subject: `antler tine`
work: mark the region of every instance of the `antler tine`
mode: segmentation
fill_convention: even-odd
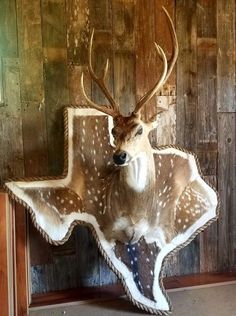
[[[154,43],[158,54],[161,58],[163,61],[163,71],[161,76],[157,83],[153,86],[153,88],[148,91],[138,102],[133,113],[136,114],[140,111],[141,107],[149,100],[153,97],[153,96],[162,86],[164,84],[167,73],[168,67],[167,59],[163,50],[160,46],[155,43]]]
[[[108,70],[109,64],[109,60],[107,59],[103,74],[103,75],[100,79],[95,73],[92,64],[92,49],[94,33],[94,29],[93,28],[91,35],[89,45],[89,64],[88,66],[89,72],[92,78],[97,84],[100,88],[109,102],[111,106],[111,107],[115,112],[119,113],[119,108],[117,104],[111,95],[107,88],[105,84],[105,80]],[[101,107],[102,106],[97,105],[97,107]],[[95,103],[92,100],[92,102],[94,105]],[[92,106],[91,102],[88,103]]]
[[[85,91],[84,84],[84,78],[83,73],[82,71],[81,78],[81,86],[83,94],[86,100],[92,108],[96,109],[97,110],[107,114],[111,116],[115,117],[118,113],[112,109],[107,107],[108,106],[103,105],[99,105],[92,101],[87,95]]]
[[[174,48],[173,51],[172,56],[170,60],[170,63],[168,71],[166,77],[165,82],[167,81],[172,71],[178,57],[179,49],[177,37],[174,26],[173,22],[168,12],[164,6],[162,6],[162,8],[164,11],[167,17],[167,19],[169,23],[170,31]]]
[[[168,66],[167,60],[165,54],[161,48],[161,47],[154,43],[156,48],[159,55],[162,59],[164,63],[163,72],[160,78],[152,88],[142,97],[140,99],[137,103],[135,109],[133,113],[136,114],[139,112],[143,105],[147,102],[153,97],[156,92],[158,92],[168,79],[172,71],[177,59],[179,50],[177,38],[173,22],[168,12],[165,8],[166,7],[162,7],[162,8],[165,13],[167,18],[173,44],[174,47],[172,56]],[[165,71],[166,66],[167,68]],[[166,65],[165,64],[166,61]]]

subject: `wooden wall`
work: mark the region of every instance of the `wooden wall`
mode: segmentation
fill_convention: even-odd
[[[160,61],[156,57],[153,42],[157,41],[169,55],[172,47],[166,20],[161,10],[163,4],[175,20],[180,49],[178,63],[175,71],[159,96],[153,99],[146,108],[146,115],[150,114],[158,103],[169,104],[169,111],[160,115],[158,132],[151,135],[152,142],[160,145],[174,143],[192,150],[198,154],[203,172],[209,181],[217,186],[222,202],[220,219],[171,260],[167,265],[166,275],[178,275],[203,272],[228,270],[236,266],[236,250],[235,137],[236,106],[235,93],[235,0],[229,0],[109,0],[1,0],[0,5],[0,182],[9,177],[24,176],[59,175],[63,168],[63,130],[62,109],[66,104],[83,104],[79,83],[80,75],[87,65],[87,50],[90,31],[94,27],[96,31],[94,46],[94,66],[98,73],[102,70],[105,58],[109,57],[111,62],[108,84],[124,113],[128,113],[136,100],[154,83],[161,69]],[[60,247],[53,247],[45,243],[33,227],[29,223],[32,292],[34,293],[80,286],[88,286],[116,282],[116,278],[101,259],[88,231],[84,228],[76,228],[68,243]],[[86,75],[86,85],[93,99],[100,103],[105,99]]]

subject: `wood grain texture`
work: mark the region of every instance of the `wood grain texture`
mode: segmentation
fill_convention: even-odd
[[[235,244],[236,240],[235,229],[236,222],[235,217],[236,197],[235,193],[236,173],[235,165],[236,165],[235,157],[236,147],[235,141],[236,129],[236,117],[235,113],[219,113],[218,118],[219,141],[218,144],[219,147],[218,152],[218,190],[221,200],[221,210],[220,217],[218,222],[219,226],[219,230],[218,270],[226,270],[230,266],[235,265]]]
[[[0,145],[1,151],[0,168],[1,172],[0,177],[0,186],[6,178],[15,177],[19,177],[24,175],[24,155],[23,151],[22,128],[22,118],[20,96],[19,73],[19,66],[18,59],[14,58],[4,58],[2,63],[3,75],[3,89],[4,93],[3,98],[3,103],[0,109]]]
[[[177,127],[176,125],[177,133],[177,144],[178,144],[192,150],[196,149],[196,119],[197,97],[197,82],[196,78],[197,72],[197,35],[196,28],[197,30],[196,9],[196,1],[186,1],[177,1],[176,6],[176,28],[180,49],[177,67]]]
[[[42,25],[42,40],[44,59],[44,81],[46,116],[48,148],[49,173],[52,175],[61,174],[63,169],[63,126],[62,115],[64,106],[69,103],[68,88],[67,61],[66,36],[66,19],[65,0],[44,0],[41,5]],[[55,152],[57,153],[57,157],[55,157]]]
[[[17,302],[16,306],[17,312],[17,316],[28,316],[29,296],[28,271],[27,245],[27,233],[26,210],[22,206],[17,204],[15,208],[15,251],[15,255],[16,291]]]
[[[0,37],[0,56],[2,57],[11,58],[15,58],[18,56],[17,27],[16,11],[15,0],[2,0],[0,3],[0,30],[1,28]]]
[[[196,136],[197,130],[196,126],[197,122],[196,118],[197,112],[197,22],[196,1],[183,1],[185,0],[176,2],[176,27],[180,50],[177,66],[177,97],[176,132],[177,144],[193,151],[196,149],[196,144],[197,138]],[[185,274],[198,273],[200,265],[199,250],[199,240],[198,236],[193,242],[179,252],[179,274]]]
[[[7,219],[7,210],[8,212],[7,203],[7,195],[3,193],[0,192],[0,228],[1,226],[0,233],[0,254],[1,252],[0,261],[0,281],[1,303],[1,313],[6,316],[9,315],[9,298],[8,296],[9,292],[8,271],[9,273],[8,266],[8,258],[9,256],[8,251],[7,228],[8,230]]]
[[[136,102],[154,85],[157,80],[158,76],[156,65],[159,61],[155,50],[154,44],[155,38],[155,33],[151,30],[155,30],[155,1],[153,0],[148,1],[142,0],[138,0],[135,9],[136,20],[135,31],[135,40],[136,62],[136,71],[135,75],[136,79]],[[155,98],[152,98],[145,107],[144,118],[147,114],[147,113],[151,116],[155,110]]]
[[[158,78],[163,65],[155,52],[154,41],[161,45],[169,58],[172,48],[166,18],[160,6],[165,6],[175,21],[180,49],[177,67],[160,93],[145,107],[144,116],[150,116],[154,114],[159,103],[166,105],[170,109],[158,115],[158,130],[150,136],[153,145],[158,145],[174,143],[192,150],[198,154],[202,171],[211,183],[218,185],[222,202],[220,221],[210,227],[197,239],[178,255],[167,262],[166,275],[175,275],[198,272],[226,270],[236,266],[235,168],[235,51],[235,1],[193,0],[111,0],[34,0],[3,0],[0,4],[0,136],[0,183],[9,177],[43,175],[60,175],[63,168],[63,129],[62,108],[69,103],[75,105],[85,104],[80,87],[80,77],[83,70],[85,74],[85,85],[87,93],[94,100],[101,103],[106,101],[96,85],[91,82],[86,69],[88,62],[87,56],[88,40],[91,29],[95,28],[93,63],[96,73],[101,74],[106,58],[110,58],[110,67],[107,80],[108,87],[126,113],[130,111],[130,106],[150,88]],[[32,287],[36,293],[74,287],[114,283],[116,279],[100,257],[88,230],[84,229],[76,229],[70,242],[63,247],[56,249],[46,244],[31,226],[30,233]],[[38,247],[45,248],[44,252],[37,252]],[[58,278],[59,271],[63,271],[63,276]],[[177,105],[175,98],[177,93]]]
[[[217,43],[216,39],[217,27],[216,1],[203,1],[199,0],[197,4],[197,110],[196,121],[197,153],[200,163],[201,169],[206,178],[212,185],[217,186],[217,162],[218,152],[217,143],[218,137],[217,132],[217,83],[216,79],[217,71]],[[214,223],[200,234],[199,240],[200,272],[211,271],[217,271],[217,265],[218,247],[217,240],[218,232],[217,223]]]
[[[101,76],[105,66],[106,60],[109,59],[109,67],[106,79],[106,84],[112,96],[114,96],[114,89],[113,72],[114,62],[112,42],[112,2],[105,0],[103,1],[89,0],[89,8],[91,25],[95,30],[92,59],[93,65],[96,75]],[[116,282],[116,278],[113,272],[109,269],[97,250],[89,231],[87,229],[86,231],[88,235],[84,235],[85,240],[90,244],[90,254],[88,253],[90,257],[90,270],[92,266],[94,280],[92,285],[100,284],[107,284]],[[104,97],[96,83],[91,81],[91,99],[100,104],[108,104],[108,101]],[[99,279],[95,277],[96,272]],[[87,251],[85,247],[84,249],[85,253]]]
[[[23,127],[24,159],[26,176],[35,176],[46,175],[48,172],[47,145],[46,123],[45,116],[44,89],[43,66],[43,56],[42,43],[41,24],[40,1],[36,1],[30,2],[26,0],[18,0],[17,3],[18,40],[20,73],[20,84]]]
[[[113,38],[114,60],[114,96],[120,107],[120,111],[126,116],[130,114],[134,108],[135,102],[135,64],[134,43],[135,39],[134,28],[135,21],[134,8],[134,1],[130,1],[126,3],[123,1],[113,1],[112,5],[113,29]]]
[[[218,0],[217,3],[217,42],[218,46],[217,63],[217,76],[220,80],[217,81],[217,104],[218,112],[236,112],[235,93],[235,1],[233,0],[226,1]]]
[[[75,64],[82,65],[87,64],[87,54],[86,54],[88,47],[88,41],[90,30],[90,23],[89,4],[89,0],[73,0],[67,2],[66,10],[67,20],[67,42],[68,62],[74,65]]]
[[[127,1],[119,0],[112,0],[112,15],[113,37],[113,46],[115,51],[120,50],[130,51],[134,51],[135,45],[135,35],[134,31],[135,25],[135,7],[136,1],[134,0]]]

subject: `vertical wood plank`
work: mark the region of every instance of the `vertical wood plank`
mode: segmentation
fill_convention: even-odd
[[[89,0],[89,4],[90,20],[91,28],[95,28],[95,35],[93,47],[93,53],[92,58],[94,69],[97,75],[100,77],[104,69],[107,57],[109,60],[109,68],[106,80],[106,84],[112,96],[114,91],[113,86],[113,72],[114,62],[112,48],[112,2],[105,0]],[[105,263],[101,256],[94,256],[93,261],[94,271],[93,276],[98,267],[99,275],[99,284],[109,283],[108,279],[112,282],[116,279],[111,271]],[[93,81],[91,84],[91,96],[94,101],[100,104],[108,104],[108,101],[104,97],[99,88]],[[88,239],[92,245],[91,236]],[[95,246],[94,253],[96,253],[97,249]]]
[[[0,193],[0,228],[1,226],[0,233],[0,254],[1,252],[0,261],[0,282],[1,304],[1,311],[2,315],[10,315],[9,310],[9,275],[8,260],[9,256],[8,249],[7,230],[9,228],[7,224],[7,210],[8,212],[7,203],[7,195],[1,192]]]
[[[217,43],[218,47],[217,62],[217,78],[220,78],[217,85],[217,104],[218,112],[236,112],[235,93],[235,0],[221,1],[223,0],[217,0]]]
[[[63,167],[63,118],[62,120],[63,107],[69,102],[68,89],[67,66],[66,33],[66,17],[65,0],[43,0],[41,5],[42,25],[42,41],[44,57],[44,82],[45,96],[46,118],[48,145],[49,175],[58,175],[62,173]]]
[[[155,1],[154,3],[155,7],[155,24],[154,29],[156,41],[163,49],[168,59],[171,57],[173,49],[173,45],[167,19],[165,14],[162,8],[163,6],[166,8],[170,15],[172,19],[174,24],[175,24],[175,1],[163,0],[159,1]],[[164,91],[168,91],[168,87],[171,86],[175,85],[176,70],[173,70],[172,73],[169,78],[168,81],[163,88]],[[162,71],[162,64],[158,58],[156,58],[156,63],[155,67],[157,71],[159,77]]]
[[[27,176],[37,176],[46,175],[48,172],[47,149],[47,140],[46,127],[45,112],[43,78],[43,64],[42,43],[41,24],[40,1],[34,1],[30,2],[26,0],[17,0],[18,33],[19,45],[20,84],[22,108],[23,131],[25,174]]]
[[[113,46],[115,51],[119,50],[123,50],[134,51],[135,45],[135,35],[134,31],[135,25],[135,10],[136,0],[125,1],[123,0],[112,0],[112,16],[113,38]]]
[[[107,0],[88,0],[89,2],[89,7],[91,23],[95,29],[100,30],[111,30],[112,25],[111,14],[111,1]]]
[[[71,1],[67,1],[67,7],[66,5],[67,15],[67,42],[68,62],[72,65],[76,64],[81,65],[87,64],[87,54],[86,54],[88,47],[88,41],[90,30],[90,23],[89,4],[89,0],[73,0]]]
[[[0,37],[0,57],[14,58],[18,57],[17,36],[16,10],[15,0],[2,0],[0,3],[0,30],[1,28]]]
[[[114,57],[114,91],[115,99],[118,103],[120,108],[121,113],[126,116],[130,115],[134,109],[135,101],[135,81],[134,74],[135,70],[134,59],[134,53],[129,51],[116,51]]]
[[[0,177],[0,186],[6,178],[16,177],[20,177],[24,175],[24,157],[23,153],[22,130],[22,122],[20,98],[19,73],[19,68],[18,59],[12,58],[4,58],[3,61],[3,102],[0,113],[0,145],[1,151],[0,168],[1,172]]]
[[[196,119],[197,97],[197,36],[196,1],[178,0],[176,3],[176,27],[180,50],[177,66],[177,125],[176,129],[177,137],[177,144],[193,151],[196,149]],[[197,238],[186,247],[179,252],[179,264],[180,274],[190,274],[199,272],[200,263],[199,252],[199,239]]]
[[[156,66],[158,58],[154,47],[155,35],[153,31],[155,28],[155,1],[153,0],[148,1],[142,0],[138,0],[136,4],[136,9],[135,13],[136,17],[135,34],[135,40],[136,62],[136,101],[140,99],[154,84],[158,76],[157,70]],[[151,115],[155,109],[155,98],[153,97],[145,108],[145,111]]]
[[[218,222],[214,222],[208,227],[200,234],[200,271],[201,273],[210,272],[216,272],[218,268],[217,264],[218,258]],[[208,183],[212,185],[216,188],[217,188],[217,176],[215,175],[211,175],[213,176],[208,176],[204,177]]]
[[[217,143],[217,108],[216,104],[217,102],[216,95],[217,97],[216,80],[216,38],[205,39],[199,38],[197,50],[198,50],[197,63],[197,82],[198,86],[197,95],[197,130],[197,140],[198,144],[213,143]],[[213,10],[212,13],[213,16]]]
[[[197,83],[196,79],[197,69],[197,53],[196,51],[197,37],[196,27],[197,29],[196,18],[196,2],[194,1],[179,0],[176,4],[176,22],[177,34],[180,50],[177,65],[177,140],[177,144],[193,150],[196,148],[196,118],[197,96]]]
[[[27,235],[26,212],[23,206],[16,204],[14,209],[15,215],[15,260],[16,268],[15,266],[16,274],[16,287],[17,309],[17,316],[27,316],[28,314],[29,299],[28,294],[29,296],[28,277],[28,271],[27,248]]]
[[[236,117],[235,113],[218,113],[218,120],[219,139],[218,144],[218,189],[221,200],[221,210],[218,224],[219,236],[218,247],[219,245],[218,254],[218,268],[220,271],[227,270],[230,266],[234,266],[236,262],[235,253],[236,255],[236,234],[235,230],[236,220],[235,212],[236,206],[236,197],[235,193],[236,185],[236,172],[235,168],[236,162],[235,157],[236,147],[235,140],[236,130],[235,126],[236,122]]]
[[[197,137],[197,153],[200,160],[200,164],[203,174],[208,176],[207,178],[211,181],[213,185],[217,185],[216,177],[217,171],[217,98],[216,75],[217,64],[216,25],[216,2],[212,0],[208,1],[199,0],[197,4],[197,90],[197,123],[196,127]],[[215,223],[202,232],[200,236],[200,272],[211,272],[217,270],[217,264],[218,248],[217,243],[218,235],[217,224]]]
[[[197,22],[197,33],[199,38],[216,38],[217,33],[216,20],[216,10],[217,2],[214,0],[206,0],[208,1],[202,0],[197,0],[197,17],[198,15]]]
[[[68,78],[69,100],[70,104],[79,105],[86,104],[80,86],[80,82],[82,71],[84,74],[84,83],[87,94],[91,96],[91,80],[87,74],[88,54],[88,45],[90,33],[90,20],[89,0],[74,0],[67,3],[67,38],[68,68]]]
[[[134,30],[135,24],[134,26],[135,16],[134,17],[135,9],[135,5],[134,1],[125,2],[123,1],[113,1],[112,4],[113,37],[114,59],[114,92],[115,98],[118,103],[120,107],[121,112],[125,115],[130,115],[134,108],[135,102],[135,64],[134,45],[135,37]]]

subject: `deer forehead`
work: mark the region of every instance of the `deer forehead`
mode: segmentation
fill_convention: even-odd
[[[121,135],[124,137],[129,134],[135,133],[138,129],[142,127],[144,130],[148,128],[148,125],[141,120],[140,118],[132,117],[127,117],[119,116],[113,120],[114,124],[113,130],[117,133],[117,136]]]

